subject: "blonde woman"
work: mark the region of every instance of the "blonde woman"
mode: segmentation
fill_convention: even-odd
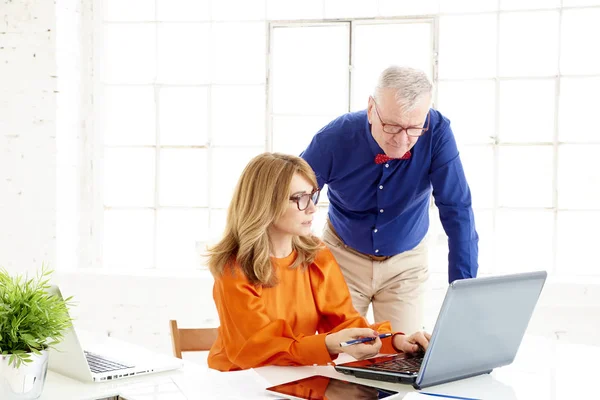
[[[343,351],[358,359],[368,358],[378,353],[413,352],[428,346],[429,335],[421,332],[408,336],[398,333],[382,340],[377,334],[392,331],[389,322],[371,325],[354,309],[347,285],[332,254],[319,239],[311,234],[311,226],[319,196],[315,174],[307,163],[299,157],[274,153],[265,153],[252,159],[243,172],[236,188],[229,208],[224,236],[209,252],[208,265],[215,279],[213,294],[220,320],[217,340],[210,350],[208,361],[210,367],[224,372],[268,365],[309,365],[330,363]],[[339,343],[362,337],[374,338],[370,342],[341,347]]]

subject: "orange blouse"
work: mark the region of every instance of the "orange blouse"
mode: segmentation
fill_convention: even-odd
[[[213,294],[220,320],[218,336],[209,353],[208,367],[222,371],[240,370],[268,365],[325,365],[337,357],[329,354],[325,344],[325,335],[352,327],[369,327],[381,333],[391,332],[391,324],[387,322],[371,325],[354,309],[348,288],[340,269],[331,252],[327,248],[318,252],[314,262],[307,268],[290,268],[297,255],[296,251],[281,259],[272,258],[279,282],[275,287],[265,288],[250,284],[239,266],[225,269],[223,275],[215,280]],[[390,337],[382,340],[381,353],[389,354],[396,353]]]

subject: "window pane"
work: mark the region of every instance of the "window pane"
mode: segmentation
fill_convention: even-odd
[[[119,149],[105,148],[104,153],[104,205],[112,206],[154,207],[155,174],[155,149]]]
[[[559,13],[554,11],[510,13],[500,15],[500,42],[499,64],[501,76],[529,76],[552,75],[557,74],[558,58],[558,29]]]
[[[106,210],[104,214],[103,262],[104,268],[135,269],[153,268],[154,248],[154,210]]]
[[[597,125],[591,121],[598,111],[600,100],[600,78],[561,78],[559,114],[559,140],[562,142],[577,142],[596,141],[600,140],[597,129],[592,128]]]
[[[211,27],[214,38],[212,52],[214,59],[212,63],[212,81],[218,83],[264,83],[266,76],[266,63],[265,59],[266,45],[266,26],[264,22],[249,22],[245,23],[216,23]]]
[[[439,30],[439,75],[440,79],[449,78],[484,78],[496,76],[496,50],[497,16],[493,14],[482,14],[484,15],[440,17]],[[476,36],[472,32],[477,32]]]
[[[600,267],[600,259],[598,256],[598,242],[597,227],[600,226],[600,212],[582,212],[566,211],[558,213],[557,230],[558,235],[557,242],[557,272],[561,275],[599,275]]]
[[[428,244],[429,266],[430,273],[436,273],[447,274],[448,268],[448,244],[447,237],[443,229],[439,216],[439,209],[434,206],[430,208],[429,213],[430,224],[427,236]]]
[[[103,104],[105,111],[105,117],[99,122],[104,124],[104,144],[109,145],[154,145],[156,141],[155,120],[155,106],[154,91],[151,86],[141,87],[112,87],[108,86],[103,88],[104,92]]]
[[[442,274],[447,277],[448,271],[448,254],[449,250],[447,237],[439,218],[439,211],[436,207],[432,207],[429,214],[430,218],[430,226],[428,234],[429,262],[430,272]],[[477,211],[475,214],[475,222],[476,230],[479,236],[479,259],[478,257],[479,270],[478,275],[492,273],[494,268],[493,259],[493,248],[494,244],[493,233],[493,213],[490,211]]]
[[[498,2],[497,0],[476,0],[478,1],[470,0],[440,0],[440,11],[444,13],[450,13],[454,12],[457,13],[470,12],[493,11],[497,10]]]
[[[495,133],[495,81],[485,81],[453,82],[439,82],[438,87],[438,100],[437,109],[450,119],[453,132],[460,143],[493,143]]]
[[[479,237],[478,247],[479,253],[478,262],[479,266],[478,275],[489,274],[497,271],[497,265],[494,259],[495,240],[494,227],[494,213],[490,210],[483,211],[479,210],[474,212],[476,230]]]
[[[509,207],[552,207],[553,150],[552,146],[499,146],[499,205]]]
[[[556,8],[560,7],[561,3],[561,0],[500,0],[500,9],[504,10],[533,9]]]
[[[600,9],[587,9],[583,10],[565,10],[563,13],[561,30],[561,74],[595,74],[600,73],[600,53],[596,50],[585,45],[592,38],[596,38],[600,37]]]
[[[297,155],[304,151],[311,141],[314,135],[322,128],[337,116],[332,115],[330,116],[277,116],[273,117],[272,129],[273,131],[273,151]]]
[[[431,79],[432,69],[432,52],[431,23],[382,23],[378,24],[353,24],[353,31],[354,39],[352,57],[352,110],[366,109],[368,98],[373,92],[378,77],[383,70],[391,65],[403,65],[423,70]],[[397,45],[402,42],[402,46]]]
[[[210,20],[210,0],[155,0],[157,4],[157,16],[159,21],[206,21]]]
[[[212,153],[211,178],[212,182],[210,193],[211,207],[227,209],[230,203],[236,186],[243,170],[251,159],[257,155],[263,152],[263,148],[213,148]]]
[[[466,177],[472,194],[472,203],[474,208],[489,208],[493,207],[494,195],[494,154],[492,146],[462,146],[460,149],[460,156],[465,172]]]
[[[440,0],[422,0],[417,2],[413,0],[379,0],[379,14],[382,16],[394,16],[392,17],[408,15],[431,15],[439,13],[439,4]]]
[[[264,20],[265,18],[266,0],[219,0],[217,1],[212,1],[211,4],[212,19],[217,21],[238,20]]]
[[[328,211],[328,207],[319,206],[321,207],[317,207],[317,210],[315,214],[313,214],[313,220],[311,230],[313,234],[319,237],[322,237],[323,232],[327,219]],[[320,205],[321,200],[320,198],[319,203]],[[323,196],[323,194],[320,195]]]
[[[261,86],[213,86],[211,95],[212,107],[212,143],[216,145],[245,145],[264,146],[266,138],[265,127],[265,106],[266,100],[265,87]]]
[[[592,161],[597,157],[600,151],[600,145],[560,145],[558,157],[558,206],[562,209],[600,209],[600,168],[594,167],[596,163]]]
[[[155,17],[155,2],[146,0],[103,0],[104,10],[103,16],[105,21],[154,21]]]
[[[334,26],[282,27],[272,29],[272,65],[271,72],[273,113],[282,114],[297,114],[337,115],[348,111],[348,45],[349,41],[348,24],[338,24]]]
[[[554,213],[550,211],[512,210],[501,210],[497,212],[496,225],[496,239],[497,243],[496,254],[496,272],[505,274],[541,270],[553,271],[553,246],[554,224]]]
[[[226,225],[227,213],[227,209],[210,209],[210,222],[209,237],[208,241],[213,244],[219,241],[223,236]],[[205,251],[204,248],[200,249],[201,252]]]
[[[190,87],[186,88],[178,87],[171,87],[169,88],[161,88],[159,93],[160,105],[159,110],[160,140],[162,145],[205,145],[208,141],[207,137],[208,125],[208,92],[207,88],[199,87]]]
[[[325,18],[358,18],[375,17],[377,14],[377,5],[375,1],[353,0],[324,0],[324,8]]]
[[[201,261],[197,249],[197,243],[206,242],[208,235],[209,222],[208,219],[208,210],[159,210],[157,224],[157,267],[159,268],[172,270],[186,268],[197,268],[201,266]]]
[[[161,206],[207,206],[207,149],[162,149],[160,161],[160,175],[159,188],[160,186],[159,201]]]
[[[321,191],[319,201],[319,205],[322,206],[326,204],[329,204],[328,191],[328,186],[326,183],[321,189]]]
[[[180,24],[167,23],[158,25],[158,82],[165,83],[183,84],[190,83],[209,83],[209,78],[210,42],[209,38],[210,32],[210,24]]]
[[[270,20],[282,20],[305,19],[319,19],[323,18],[323,0],[304,0],[300,1],[294,0],[267,0],[267,18]]]
[[[156,53],[155,49],[156,43],[155,28],[154,24],[109,24],[104,26],[104,55],[102,64],[104,81],[110,83],[153,83],[156,73]]]
[[[499,129],[499,138],[501,142],[552,142],[554,137],[555,82],[554,80],[512,80],[500,82]]]

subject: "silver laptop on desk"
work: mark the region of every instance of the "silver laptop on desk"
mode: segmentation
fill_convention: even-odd
[[[515,357],[544,284],[547,276],[545,271],[492,277],[468,279],[456,281],[449,286],[434,329],[428,349],[424,354],[384,356],[342,364],[335,367],[337,371],[363,378],[412,384],[416,388],[421,388],[491,372],[495,368],[512,363]]]
[[[177,369],[183,366],[182,360],[153,353],[149,351],[145,354],[122,354],[117,357],[108,357],[92,352],[87,351],[83,349],[74,328],[70,327],[64,334],[64,340],[49,352],[49,369],[64,375],[81,381],[102,382],[145,374]],[[57,286],[52,286],[48,292],[63,298]]]

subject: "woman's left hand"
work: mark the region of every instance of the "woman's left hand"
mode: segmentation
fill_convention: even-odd
[[[409,336],[403,335],[393,335],[393,346],[398,350],[407,353],[414,353],[420,351],[420,350],[425,351],[428,347],[431,336],[428,332],[416,332]]]

